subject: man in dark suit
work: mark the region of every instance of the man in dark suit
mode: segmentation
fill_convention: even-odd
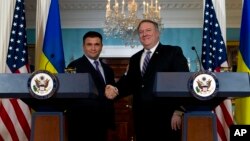
[[[181,100],[172,98],[170,99],[159,99],[153,95],[153,90],[154,80],[157,72],[184,72],[189,71],[186,58],[184,56],[181,48],[177,46],[163,45],[159,42],[159,34],[158,24],[150,20],[144,20],[140,22],[138,27],[139,37],[141,43],[144,49],[135,54],[130,58],[129,67],[126,75],[120,79],[117,85],[119,92],[119,96],[116,98],[122,97],[129,94],[133,94],[133,109],[136,138],[136,141],[143,141],[147,140],[158,141],[177,141],[181,140],[181,117],[183,110],[180,105],[182,105]],[[106,87],[109,89],[109,86]]]
[[[92,31],[86,33],[83,37],[83,48],[85,55],[75,60],[69,64],[67,68],[71,68],[75,69],[76,73],[90,73],[97,88],[99,96],[95,99],[92,99],[75,101],[67,111],[66,113],[68,122],[68,132],[69,140],[72,141],[84,140],[85,141],[105,141],[107,136],[106,134],[108,128],[114,128],[114,106],[112,100],[108,100],[105,96],[105,87],[108,83],[113,85],[115,83],[114,78],[114,73],[112,69],[107,65],[102,62],[99,58],[103,46],[102,41],[102,37],[100,33]]]

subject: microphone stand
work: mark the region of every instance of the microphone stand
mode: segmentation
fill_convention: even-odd
[[[196,48],[193,46],[191,49],[195,51],[197,59],[198,59],[199,64],[199,68],[200,70],[198,71],[204,71],[202,66],[201,61],[197,52]]]

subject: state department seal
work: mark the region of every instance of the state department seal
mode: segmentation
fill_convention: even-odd
[[[30,93],[32,97],[39,99],[47,99],[53,96],[57,90],[59,85],[57,77],[48,71],[46,70],[39,70],[37,71],[36,71],[29,77],[28,82],[28,88]]]
[[[211,72],[205,71],[195,73],[192,77],[190,77],[188,84],[188,88],[192,95],[198,99],[201,100],[207,100],[211,99],[216,96],[219,88],[219,85],[218,80],[215,75]]]

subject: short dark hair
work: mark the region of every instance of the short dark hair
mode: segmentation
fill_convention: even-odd
[[[159,27],[157,22],[147,19],[143,19],[145,20],[141,20],[138,25],[137,29],[139,32],[139,27],[140,29],[141,24],[147,22],[148,23],[152,23],[154,25],[157,30],[159,30]]]
[[[85,43],[86,38],[91,37],[96,37],[100,38],[102,44],[102,35],[99,33],[95,31],[90,31],[86,33],[83,37],[83,43]]]

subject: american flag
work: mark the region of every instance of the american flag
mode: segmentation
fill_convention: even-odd
[[[203,30],[202,51],[202,56],[201,56],[203,68],[206,70],[211,71],[220,72],[222,66],[227,66],[227,58],[226,47],[222,34],[220,25],[218,21],[215,9],[212,0],[207,0],[205,1],[204,10],[204,17]],[[228,99],[224,101],[221,104],[215,108],[214,112],[216,113],[217,127],[218,140],[225,141],[229,141],[229,126],[233,124],[233,120],[231,108],[232,107],[231,102],[232,101]]]
[[[11,73],[27,73],[28,71],[28,60],[27,47],[26,28],[25,13],[24,4],[24,0],[17,0],[16,3],[13,19],[11,33],[9,44],[8,52],[7,57],[7,64],[9,68]]]
[[[23,102],[19,99],[1,99],[0,108],[0,140],[17,141],[25,141],[29,140],[30,136],[31,114],[30,108]],[[7,66],[6,71],[8,73],[29,73],[27,48],[26,29],[25,13],[24,4],[24,0],[16,0],[11,30],[6,62]]]

